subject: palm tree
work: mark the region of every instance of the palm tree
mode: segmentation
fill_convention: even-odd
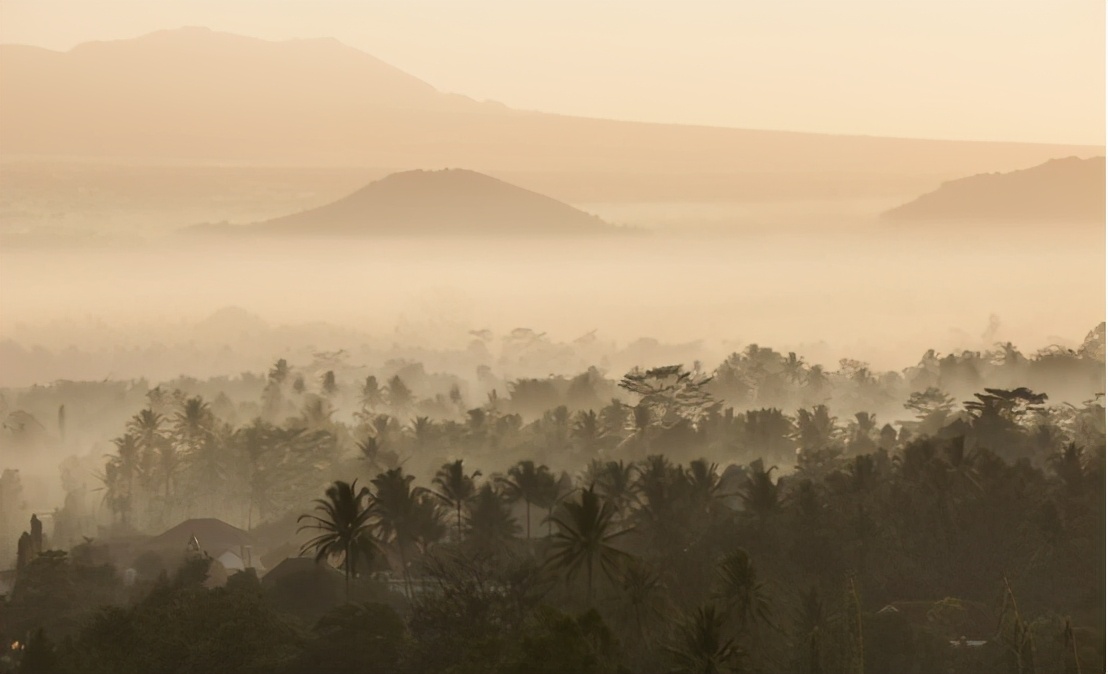
[[[610,581],[617,575],[619,561],[626,558],[627,554],[611,545],[612,541],[630,530],[615,530],[614,521],[615,509],[591,488],[582,491],[579,501],[565,501],[558,514],[552,518],[558,529],[555,533],[548,564],[561,568],[566,572],[568,580],[572,580],[583,566],[587,572],[587,602],[592,605],[594,572],[597,565]]]
[[[417,416],[411,421],[410,425],[411,435],[417,451],[422,451],[431,446],[437,433],[437,428],[435,422],[426,416]]]
[[[637,475],[634,485],[637,508],[635,516],[641,531],[645,534],[657,551],[682,549],[687,536],[689,520],[683,516],[682,502],[688,491],[689,483],[682,467],[673,465],[664,455],[654,454],[634,465]]]
[[[509,469],[507,476],[502,477],[498,480],[504,488],[507,497],[512,503],[521,500],[525,502],[526,516],[525,530],[528,543],[531,539],[531,522],[530,509],[532,504],[542,505],[549,490],[549,483],[556,482],[549,470],[545,465],[536,466],[532,460],[524,460]]]
[[[718,464],[710,463],[704,459],[698,459],[690,462],[685,474],[693,501],[699,508],[706,512],[711,510],[713,503],[720,495],[721,479],[718,473]]]
[[[1067,493],[1072,496],[1079,496],[1083,493],[1086,480],[1086,472],[1084,464],[1084,451],[1075,443],[1071,442],[1060,451],[1048,457],[1047,464],[1052,472],[1065,486]]]
[[[796,618],[796,624],[795,631],[799,641],[793,646],[796,652],[803,650],[807,651],[803,657],[807,664],[806,671],[812,674],[818,674],[821,670],[822,630],[825,622],[823,601],[817,588],[814,586],[802,594],[799,609],[795,612]],[[800,643],[801,639],[807,642],[807,648],[802,650]]]
[[[603,462],[597,459],[590,464],[585,478],[587,483],[595,484],[601,495],[617,509],[617,515],[622,516],[623,511],[634,498],[636,486],[634,481],[635,469],[634,464],[627,464],[623,461],[613,461]]]
[[[797,430],[795,437],[802,449],[811,450],[821,450],[830,446],[834,440],[837,432],[836,424],[837,418],[831,416],[826,405],[819,404],[810,411],[806,409],[797,410]]]
[[[462,538],[462,532],[463,518],[462,513],[463,505],[476,494],[475,479],[481,475],[480,471],[476,471],[470,475],[465,474],[462,458],[453,462],[445,464],[440,468],[433,480],[433,484],[437,486],[439,490],[430,492],[456,510],[457,535],[459,542]]]
[[[238,480],[245,486],[246,528],[251,528],[255,505],[260,515],[273,500],[272,492],[275,488],[276,479],[275,468],[279,463],[279,450],[277,436],[278,429],[259,418],[251,424],[235,430],[232,439],[235,461],[234,465]]]
[[[413,493],[415,499],[411,513],[411,540],[420,554],[426,554],[430,547],[442,539],[447,532],[447,526],[443,521],[443,512],[439,505],[438,499],[426,491],[417,489]]]
[[[372,558],[373,543],[370,533],[372,510],[368,502],[371,494],[367,488],[357,489],[357,479],[350,483],[336,481],[325,491],[326,499],[316,499],[316,509],[321,515],[303,514],[296,521],[309,520],[309,524],[302,525],[298,530],[312,529],[324,532],[305,543],[301,550],[301,554],[310,550],[315,550],[317,563],[325,558],[341,557],[345,578],[345,593],[348,602],[350,578],[356,571],[357,561],[363,557],[367,562]]]
[[[129,524],[131,511],[134,505],[134,486],[135,478],[141,467],[140,448],[137,437],[131,433],[127,433],[113,441],[117,450],[116,456],[110,461],[115,467],[115,473],[120,483],[117,488],[117,502],[120,507],[120,511],[124,524]]]
[[[215,419],[208,404],[198,396],[186,400],[174,418],[173,437],[179,445],[192,480],[204,491],[216,494],[224,477],[222,452],[224,443],[216,442]]]
[[[148,408],[134,415],[127,425],[127,431],[135,436],[139,452],[140,475],[148,484],[154,480],[159,468],[155,465],[165,443],[165,438],[162,431],[163,416]],[[168,492],[168,481],[171,476],[165,474],[166,489]]]
[[[174,432],[184,444],[189,445],[193,441],[202,437],[211,427],[212,419],[210,406],[199,395],[187,399],[174,418]]]
[[[629,558],[622,564],[618,580],[621,598],[625,610],[633,615],[638,635],[643,646],[647,646],[648,639],[643,618],[647,615],[661,616],[664,612],[666,585],[660,572],[655,568],[639,560]]]
[[[333,424],[331,417],[335,413],[329,399],[312,394],[305,403],[301,413],[303,420],[303,424],[309,428],[316,429],[324,429],[329,428]]]
[[[388,381],[388,401],[395,414],[399,416],[403,414],[407,411],[414,401],[414,396],[411,390],[399,376],[395,375]]]
[[[726,671],[733,671],[733,663],[741,656],[741,652],[733,640],[724,637],[725,614],[718,612],[713,604],[696,608],[679,627],[675,643],[667,649],[672,656],[677,666],[676,672],[691,674],[715,674]]]
[[[577,443],[582,454],[588,456],[595,454],[607,437],[604,427],[597,413],[591,410],[578,412],[571,433],[572,437]]]
[[[783,373],[788,380],[798,384],[804,381],[805,377],[805,363],[803,357],[798,357],[795,352],[789,352],[786,357],[782,358]]]
[[[358,451],[358,459],[366,461],[371,472],[378,472],[396,467],[399,456],[395,453],[384,448],[378,436],[367,435],[365,441],[356,441],[355,446]]]
[[[407,557],[408,548],[416,542],[417,524],[417,496],[410,487],[414,477],[403,473],[403,469],[398,467],[380,474],[371,481],[374,486],[372,509],[377,519],[376,526],[379,540],[385,543],[391,542],[395,544],[399,555],[407,594],[411,596],[410,580]]]
[[[759,520],[763,526],[768,518],[777,513],[781,507],[780,492],[781,488],[780,481],[775,482],[770,474],[778,467],[773,466],[766,470],[760,458],[749,465],[746,482],[740,496],[747,511]]]
[[[740,629],[752,624],[759,620],[771,625],[769,601],[765,593],[762,583],[758,581],[756,572],[748,554],[743,549],[736,549],[722,560],[716,569],[720,586],[718,596],[738,618]]]
[[[469,539],[480,551],[497,551],[518,534],[520,527],[504,501],[504,497],[495,490],[492,485],[486,483],[477,492],[469,504],[467,519]]]

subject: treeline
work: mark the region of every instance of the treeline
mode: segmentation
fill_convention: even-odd
[[[687,671],[903,672],[908,671],[1055,672],[1096,671],[1104,667],[1105,425],[1102,395],[1078,405],[1051,405],[1048,396],[1025,387],[988,388],[961,402],[930,385],[901,401],[910,419],[893,426],[864,411],[840,420],[822,403],[790,413],[772,407],[735,410],[712,391],[720,376],[675,366],[630,372],[616,384],[623,398],[591,410],[555,406],[530,421],[502,409],[496,396],[459,419],[403,418],[366,403],[353,424],[334,421],[324,390],[284,423],[259,418],[236,427],[199,397],[157,392],[131,420],[103,465],[104,497],[116,532],[157,528],[212,509],[253,525],[265,519],[295,535],[297,516],[312,536],[304,550],[342,569],[350,602],[320,616],[278,596],[247,574],[234,576],[223,589],[204,588],[205,570],[191,567],[143,594],[121,590],[118,576],[76,554],[50,553],[31,559],[4,608],[16,635],[46,629],[28,648],[60,671],[186,671],[224,661],[234,671],[558,672]],[[69,605],[91,595],[118,606],[77,618]],[[294,384],[278,363],[266,386],[272,401]],[[73,594],[46,614],[35,610],[58,586]],[[73,519],[66,507],[57,514],[55,531]],[[393,405],[394,382],[384,383],[384,405]]]
[[[615,399],[627,404],[635,401],[618,387],[619,380],[594,367],[572,376],[552,363],[556,376],[512,378],[513,361],[477,358],[472,369],[429,372],[419,361],[393,360],[371,369],[350,365],[347,352],[317,353],[312,361],[297,365],[280,360],[267,372],[202,380],[182,377],[156,385],[146,381],[61,381],[45,386],[0,390],[0,436],[12,461],[25,461],[44,454],[59,458],[115,436],[149,396],[179,391],[186,397],[202,397],[221,420],[238,427],[258,417],[278,425],[318,403],[342,423],[355,424],[366,414],[389,414],[405,426],[415,417],[465,422],[468,410],[487,407],[505,415],[517,414],[525,424],[562,405],[570,412],[601,408]],[[962,402],[985,388],[1028,388],[1049,393],[1053,401],[1079,402],[1104,389],[1104,328],[1101,324],[1076,351],[1051,346],[1026,356],[1008,342],[991,350],[941,354],[929,351],[914,365],[899,371],[879,372],[860,361],[844,359],[832,367],[806,362],[802,356],[752,344],[710,369],[693,362],[691,370],[712,378],[704,388],[716,399],[738,411],[773,407],[789,412],[822,404],[843,418],[865,410],[893,423],[901,419],[902,403],[912,394],[934,386]],[[540,338],[532,334],[521,354],[545,353]],[[177,410],[161,409],[172,417]]]
[[[707,374],[677,366],[632,371],[615,383],[592,370],[570,380],[525,380],[516,382],[505,399],[491,391],[482,406],[467,409],[457,387],[437,398],[443,416],[417,414],[418,401],[399,374],[380,385],[372,375],[361,386],[359,408],[344,422],[335,412],[339,386],[332,371],[323,374],[319,394],[304,391],[282,360],[269,373],[259,402],[234,405],[221,395],[212,402],[175,390],[151,389],[145,405],[127,421],[106,452],[68,461],[62,468],[72,496],[55,515],[55,534],[62,543],[75,544],[81,535],[98,535],[97,525],[113,522],[123,530],[158,531],[186,517],[217,516],[244,527],[279,518],[335,479],[364,479],[403,464],[412,475],[429,476],[444,462],[461,456],[495,471],[524,458],[569,473],[598,458],[632,462],[659,451],[681,462],[704,457],[723,464],[745,464],[759,458],[788,472],[796,463],[847,458],[879,448],[890,452],[917,436],[965,437],[969,450],[988,446],[1009,462],[1026,457],[1038,465],[1068,442],[1091,448],[1102,431],[1103,402],[1098,396],[1079,405],[1053,405],[1047,396],[1022,387],[981,391],[961,403],[938,387],[927,386],[898,401],[902,420],[885,420],[863,410],[841,419],[823,402],[789,412],[779,407],[733,407],[717,391],[738,389],[739,374]],[[805,392],[833,385],[841,395],[869,387],[888,393],[873,377],[858,369],[845,385],[812,367],[804,375]],[[800,375],[763,376],[753,401],[772,397],[765,387]],[[1103,373],[1103,366],[1093,359],[1073,358],[1083,369]],[[803,363],[790,353],[778,362],[805,372]],[[244,410],[259,413],[249,421],[234,423]],[[80,473],[99,478],[96,485],[73,477]],[[513,409],[538,409],[541,404],[556,405],[527,415]],[[916,384],[929,384],[931,380],[917,373]]]
[[[632,463],[596,460],[568,480],[529,460],[484,477],[465,459],[447,463],[424,485],[399,467],[383,471],[367,483],[337,481],[303,510],[302,523],[316,536],[304,548],[346,572],[345,603],[319,616],[258,582],[252,571],[233,575],[222,589],[204,586],[208,562],[202,558],[127,599],[116,574],[92,561],[88,542],[73,552],[41,554],[24,569],[5,608],[8,626],[33,636],[20,657],[48,663],[58,672],[226,671],[523,672],[861,672],[949,671],[1022,672],[1098,671],[1104,664],[1104,438],[1095,448],[1066,443],[1036,467],[1026,457],[1010,463],[984,444],[970,450],[964,437],[919,436],[889,450],[875,448],[846,458],[833,451],[802,452],[794,472],[786,477],[760,460],[723,469],[702,459],[680,464],[659,453]],[[533,528],[514,514],[512,503],[543,512]],[[118,605],[103,610],[89,605],[90,596]],[[87,614],[78,620],[71,605],[84,602]]]

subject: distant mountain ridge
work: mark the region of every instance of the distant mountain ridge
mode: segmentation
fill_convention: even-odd
[[[434,171],[419,170],[395,173],[369,184],[346,197],[320,207],[236,229],[244,232],[274,234],[363,236],[378,235],[449,235],[494,234],[498,236],[588,234],[611,232],[617,230],[598,217],[551,198],[474,171],[462,169],[445,169]]]
[[[1034,167],[1007,173],[982,174],[947,182],[938,189],[883,214],[883,219],[894,221],[977,221],[1010,222],[1105,222],[1105,157],[1083,158],[1069,157],[1062,159],[1054,159]]]
[[[425,166],[464,166],[487,173],[512,176],[514,182],[573,201],[816,197],[915,193],[938,180],[985,171],[1015,169],[1058,156],[1103,154],[1101,147],[904,139],[626,122],[511,110],[505,106],[445,93],[365,53],[330,39],[270,41],[195,28],[157,32],[133,39],[82,44],[65,53],[18,45],[0,45],[0,147],[6,157],[65,158],[142,162],[275,164],[285,166],[371,166],[393,171]]]

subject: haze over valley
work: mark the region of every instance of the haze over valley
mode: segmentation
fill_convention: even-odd
[[[0,6],[0,673],[316,672],[664,674],[736,671],[825,673],[1104,671],[1105,194],[1103,2],[827,3],[523,2],[185,2],[9,0]]]

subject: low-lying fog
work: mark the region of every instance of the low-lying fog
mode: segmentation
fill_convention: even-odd
[[[712,205],[660,208],[592,204],[592,211],[622,223],[633,219],[655,228],[650,233],[609,238],[557,240],[202,240],[163,235],[121,245],[5,246],[0,252],[0,336],[26,348],[93,350],[216,341],[243,352],[243,369],[274,354],[258,354],[236,334],[198,334],[190,326],[226,306],[242,307],[274,325],[325,322],[407,347],[465,348],[470,330],[489,329],[499,335],[524,326],[566,343],[594,329],[601,338],[625,344],[645,336],[665,342],[701,342],[707,363],[751,342],[803,352],[811,361],[832,363],[845,356],[869,361],[876,368],[899,369],[916,362],[925,349],[983,348],[1003,339],[1030,351],[1051,344],[1074,345],[1104,317],[1104,231],[1083,229],[929,228],[831,222],[824,226],[794,217],[724,232]],[[40,371],[13,360],[8,348],[0,367],[0,385],[22,385],[72,374]],[[181,374],[208,375],[203,363],[180,362]],[[118,360],[96,376],[139,376],[141,372],[120,372]]]

